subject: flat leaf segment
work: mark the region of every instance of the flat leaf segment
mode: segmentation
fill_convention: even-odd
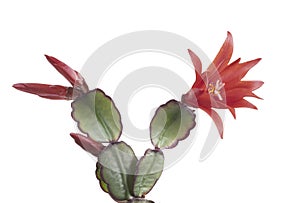
[[[175,100],[171,100],[158,108],[151,122],[150,127],[150,132],[152,144],[157,148],[163,149],[166,148],[173,148],[177,145],[180,140],[187,138],[190,133],[190,131],[195,125],[195,115],[192,110],[191,110],[181,103]]]
[[[122,128],[120,113],[119,112],[111,98],[107,96],[104,92],[98,89],[96,89],[84,95],[76,100],[72,104],[72,117],[77,123],[80,130],[85,133],[91,138],[96,141],[101,142],[114,142],[118,140],[121,134]]]

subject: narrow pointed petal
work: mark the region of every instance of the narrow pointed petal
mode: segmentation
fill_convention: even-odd
[[[202,69],[202,65],[201,61],[197,55],[192,51],[189,48],[188,50],[189,54],[193,63],[195,69],[196,79],[195,83],[193,84],[192,88],[199,88],[203,83],[203,81],[201,77]]]
[[[247,88],[252,90],[253,91],[261,87],[264,83],[263,81],[240,81],[237,85],[237,87],[243,88]]]
[[[235,62],[229,65],[228,66],[222,73],[222,77],[224,82],[237,82],[241,80],[248,72],[251,68],[255,66],[261,59],[262,58],[258,58],[247,62],[241,63],[235,63]]]
[[[232,107],[237,108],[249,108],[257,110],[257,107],[248,101],[244,99],[243,99],[241,100],[240,100],[236,102],[231,104]]]
[[[220,117],[217,112],[212,109],[201,107],[200,108],[204,111],[211,117],[215,124],[219,132],[221,139],[223,139],[223,122],[221,118]]]
[[[235,119],[236,119],[236,115],[235,110],[233,107],[229,107],[228,105],[228,109],[234,118]]]
[[[85,81],[81,74],[71,68],[66,64],[62,62],[54,57],[46,55],[45,56],[46,58],[60,74],[61,74],[70,82],[73,87],[79,87],[84,93],[88,92],[88,86]]]
[[[209,67],[207,71],[211,71],[215,68],[218,69],[219,72],[222,72],[225,67],[226,69],[226,67],[230,60],[233,52],[233,40],[232,36],[230,32],[227,32],[227,37],[222,46],[220,50],[210,66]]]
[[[235,120],[236,118],[236,116],[235,109],[227,104],[226,101],[226,100],[224,101],[215,101],[215,106],[212,107],[222,109],[228,109],[234,118]]]
[[[19,84],[14,84],[13,87],[21,91],[37,95],[43,98],[51,99],[56,100],[71,100],[73,97],[73,88],[71,87],[66,87],[58,85],[39,84],[35,83],[17,83]]]
[[[258,99],[262,99],[261,98],[254,94],[251,89],[243,88],[236,88],[226,91],[226,100],[228,104],[234,103],[235,102],[245,97],[253,97]]]
[[[227,83],[226,86],[227,89],[239,88],[243,88],[248,89],[252,91],[253,91],[261,87],[264,83],[263,81],[240,81],[236,83]]]
[[[75,143],[79,145],[81,148],[95,156],[98,157],[99,153],[106,147],[103,145],[99,142],[97,142],[88,137],[85,136],[77,133],[70,133],[70,136],[74,139]]]
[[[235,77],[236,77],[236,73],[231,70],[231,71],[228,69],[233,69],[237,70],[240,64],[239,61],[240,63],[241,58],[239,58],[233,62],[229,65],[228,65],[226,69],[223,70],[221,74],[222,74],[222,82],[227,83],[233,80],[231,79]],[[228,83],[231,84],[235,84],[233,83]],[[220,74],[219,71],[218,73]]]
[[[200,59],[192,50],[188,49],[188,52],[190,56],[192,61],[195,68],[196,73],[198,73],[200,75],[202,72],[202,64]]]

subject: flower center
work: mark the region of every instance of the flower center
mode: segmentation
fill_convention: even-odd
[[[219,80],[217,80],[215,84],[213,83],[209,83],[208,88],[208,92],[209,94],[218,96],[218,99],[222,101],[223,99],[221,95],[221,89],[224,87],[225,83],[223,83]]]

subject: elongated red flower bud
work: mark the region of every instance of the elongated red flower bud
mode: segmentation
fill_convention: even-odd
[[[54,57],[46,55],[45,54],[46,59],[53,65],[55,69],[67,79],[75,89],[79,89],[85,93],[87,93],[89,90],[88,86],[86,82],[81,74],[74,70],[66,64],[62,62]]]
[[[75,143],[79,145],[81,148],[95,156],[98,156],[101,151],[106,147],[99,142],[97,142],[86,136],[76,133],[70,133],[71,137],[74,139]]]
[[[71,100],[79,96],[79,93],[76,93],[74,92],[72,87],[66,87],[58,85],[39,84],[37,83],[17,83],[19,84],[14,84],[13,87],[21,91],[37,95],[43,98],[51,99],[56,100]]]

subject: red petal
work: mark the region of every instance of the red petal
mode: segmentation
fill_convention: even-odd
[[[254,94],[251,89],[243,88],[233,88],[235,89],[227,90],[226,91],[226,102],[229,104],[236,102],[236,101],[241,99],[245,97],[252,97],[256,98],[261,99],[261,98]]]
[[[227,83],[226,86],[227,89],[238,88],[245,88],[250,90],[253,91],[261,87],[264,83],[263,81],[240,81],[236,83]]]
[[[214,121],[217,128],[219,132],[221,139],[223,139],[223,124],[222,120],[218,114],[217,112],[212,109],[201,107],[200,108],[208,114],[212,119]]]
[[[218,69],[219,72],[222,72],[225,67],[226,67],[230,60],[232,55],[233,49],[233,40],[232,36],[230,32],[227,32],[227,37],[222,46],[220,50],[215,58],[212,63],[207,70],[208,71],[213,71],[214,68]]]
[[[236,77],[236,76],[235,72],[228,71],[229,68],[235,67],[239,66],[239,63],[241,59],[239,58],[233,62],[229,65],[227,67],[221,74],[222,80],[222,82],[227,84],[228,82],[232,80],[232,78]],[[235,84],[233,83],[228,83],[231,84]]]
[[[241,81],[238,83],[238,87],[251,89],[253,91],[261,87],[264,83],[263,81]]]
[[[234,108],[228,105],[227,106],[226,100],[224,101],[215,101],[216,106],[212,106],[215,108],[226,109],[228,109],[234,118],[235,119],[236,119],[236,115],[235,110]]]
[[[233,107],[228,106],[228,108],[234,118],[235,119],[236,119],[236,115],[235,110]]]
[[[52,64],[57,71],[61,74],[71,83],[73,87],[79,87],[84,93],[88,92],[88,87],[84,79],[81,74],[74,70],[64,63],[57,59],[51,56],[45,55],[46,59]]]
[[[222,79],[224,83],[231,82],[237,82],[241,80],[253,66],[254,66],[262,59],[260,58],[257,59],[242,63],[237,63],[236,61],[230,64],[222,73]]]
[[[14,84],[13,87],[21,91],[37,95],[41,97],[56,100],[70,100],[72,99],[73,89],[72,87],[66,87],[58,85],[36,84],[38,83],[20,83],[18,84]]]
[[[237,108],[244,108],[242,107],[247,108],[256,109],[257,111],[257,107],[251,103],[244,99],[240,99],[242,100],[236,101],[236,102],[231,104],[232,107]]]
[[[202,69],[202,65],[201,61],[197,55],[192,51],[189,48],[188,50],[189,54],[193,63],[195,69],[196,79],[195,83],[193,84],[192,88],[199,88],[199,85],[200,87],[202,83],[203,85],[203,81],[201,77]]]
[[[80,134],[74,133],[70,133],[71,137],[74,139],[75,143],[79,145],[81,148],[95,156],[97,156],[101,153],[100,152],[106,147],[100,143],[95,141],[90,138]]]

